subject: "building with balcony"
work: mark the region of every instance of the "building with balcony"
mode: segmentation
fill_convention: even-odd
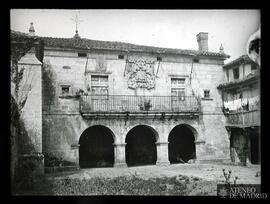
[[[164,165],[183,162],[197,162],[230,161],[230,141],[228,132],[225,127],[226,119],[222,110],[223,104],[221,91],[217,89],[218,85],[223,82],[224,74],[222,69],[224,62],[229,56],[225,54],[222,47],[219,52],[209,52],[208,47],[208,33],[199,33],[196,37],[198,44],[198,50],[190,50],[154,47],[118,42],[99,41],[81,38],[78,33],[72,38],[62,38],[40,37],[44,50],[41,60],[42,64],[42,152],[45,157],[45,166],[48,165],[50,159],[58,159],[64,164],[75,164],[81,167],[102,167],[109,166],[120,167],[151,164]]]
[[[226,127],[230,134],[230,145],[232,162],[249,163],[255,164],[260,163],[260,82],[260,73],[259,66],[251,60],[246,54],[223,66],[223,68],[225,75],[225,83],[219,85],[218,88],[222,91],[223,103],[223,110],[226,117]]]

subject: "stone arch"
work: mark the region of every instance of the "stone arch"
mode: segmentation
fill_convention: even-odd
[[[137,125],[133,125],[127,129],[126,130],[124,134],[125,135],[124,140],[125,141],[126,141],[126,137],[127,135],[130,131],[131,130],[139,126],[143,126],[150,129],[153,133],[155,137],[156,142],[159,142],[160,139],[158,131],[153,127],[147,124],[135,124]]]
[[[157,158],[157,150],[156,143],[158,140],[158,135],[157,131],[153,128],[147,125],[137,125],[130,129],[126,135],[125,141],[126,145],[125,152],[126,158],[126,162],[128,166],[148,165],[152,164],[156,164]]]
[[[189,161],[190,160],[196,159],[196,146],[195,144],[198,134],[195,128],[187,124],[181,124],[176,126],[169,132],[168,139],[169,144],[168,148],[169,158],[170,163],[184,163]]]
[[[79,142],[79,164],[81,168],[98,167],[112,167],[114,163],[114,149],[113,145],[115,140],[115,136],[111,129],[105,126],[101,125],[93,125],[84,130],[80,137]]]
[[[170,129],[168,136],[167,134],[167,140],[168,142],[168,138],[170,133],[175,127],[180,126],[184,126],[188,128],[193,134],[195,141],[194,139],[195,143],[198,139],[199,137],[199,131],[196,131],[198,130],[191,125],[186,123],[180,123],[182,124],[174,125],[175,126],[171,127],[171,131]]]

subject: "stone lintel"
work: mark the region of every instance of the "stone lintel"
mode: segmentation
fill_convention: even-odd
[[[71,144],[71,149],[78,149],[80,146],[80,144]]]
[[[170,143],[168,142],[157,142],[154,144],[159,145],[168,145]]]
[[[198,140],[193,142],[196,144],[204,144],[205,142],[205,140]]]

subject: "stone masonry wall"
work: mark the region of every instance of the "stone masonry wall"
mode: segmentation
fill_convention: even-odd
[[[22,111],[20,120],[23,134],[19,139],[19,153],[21,159],[27,159],[31,154],[37,162],[36,163],[37,166],[36,173],[44,173],[43,165],[42,144],[42,80],[41,63],[37,59],[34,52],[30,51],[18,62],[19,69],[24,68],[23,77],[20,83],[20,87],[18,93],[18,101],[21,102],[26,98],[26,101]]]
[[[137,91],[127,88],[127,79],[124,75],[126,59],[118,59],[118,53],[97,53],[93,52],[89,55],[89,59],[78,57],[76,52],[50,51],[45,51],[44,57],[43,74],[43,151],[52,153],[60,156],[70,161],[78,161],[78,151],[70,146],[78,143],[80,136],[85,129],[94,125],[103,125],[110,128],[115,135],[115,143],[124,143],[126,135],[131,128],[139,124],[152,126],[158,133],[160,142],[167,142],[170,131],[176,126],[180,124],[189,124],[196,132],[196,143],[197,159],[202,160],[229,159],[229,139],[228,134],[225,128],[225,119],[221,109],[222,105],[221,93],[219,93],[216,87],[224,80],[224,75],[222,69],[222,60],[201,59],[201,63],[192,63],[192,59],[188,57],[176,56],[162,56],[162,60],[159,65],[157,61],[154,66],[154,71],[157,75],[155,89],[147,90],[138,89]],[[186,77],[186,94],[189,95],[193,94],[202,96],[204,88],[210,90],[210,99],[201,100],[202,109],[202,113],[199,118],[189,119],[168,120],[136,119],[130,119],[126,121],[122,119],[83,119],[79,112],[79,100],[75,98],[59,98],[60,92],[60,85],[70,85],[73,94],[79,89],[86,90],[87,82],[84,73],[86,69],[91,74],[98,74],[95,70],[96,62],[95,58],[99,55],[105,55],[107,70],[102,74],[108,74],[109,78],[109,95],[139,95],[143,94],[148,95],[170,95],[170,77]],[[151,59],[156,59],[155,55],[146,55],[142,56]],[[63,66],[70,66],[70,69],[63,69]]]

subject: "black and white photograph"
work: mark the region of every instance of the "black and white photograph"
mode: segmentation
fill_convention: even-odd
[[[261,11],[257,9],[162,9],[17,9],[10,9],[10,154],[11,195],[16,196],[42,195],[49,196],[209,196],[234,199],[238,198],[265,199],[268,193],[261,191],[261,75]]]

